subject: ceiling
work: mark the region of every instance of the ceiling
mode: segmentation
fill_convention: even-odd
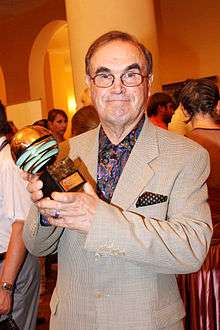
[[[18,15],[23,14],[28,11],[31,11],[36,8],[48,1],[49,0],[0,0],[0,19],[5,19],[13,17]]]
[[[49,0],[0,0],[0,20],[5,20],[27,13],[28,11],[32,11],[41,6]],[[51,41],[49,45],[49,50],[58,51],[65,51],[69,50],[69,41],[68,36],[67,25],[57,31]]]

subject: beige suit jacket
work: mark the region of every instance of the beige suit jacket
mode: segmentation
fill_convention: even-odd
[[[51,330],[73,330],[128,330],[182,329],[179,322],[184,316],[184,311],[177,286],[175,274],[193,272],[199,269],[207,253],[212,232],[209,208],[207,204],[207,191],[205,182],[209,172],[208,152],[192,141],[154,126],[146,120],[145,124],[125,166],[116,188],[110,205],[100,200],[97,211],[88,235],[78,232],[52,227],[43,227],[39,225],[37,210],[33,206],[24,231],[24,240],[30,252],[37,255],[45,255],[58,249],[58,277],[51,303]],[[95,183],[96,177],[98,146],[98,128],[71,140],[71,148],[70,155],[73,159],[78,156],[84,161]],[[139,196],[146,191],[161,194],[168,197],[166,202],[136,208],[136,203]]]

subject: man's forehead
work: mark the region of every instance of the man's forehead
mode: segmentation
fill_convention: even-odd
[[[131,43],[119,40],[115,40],[117,41],[112,41],[98,48],[93,55],[91,59],[91,69],[95,69],[100,66],[105,67],[110,67],[115,65],[120,66],[132,65],[134,63],[138,63],[140,67],[144,66],[146,65],[146,61],[141,51],[138,47]]]

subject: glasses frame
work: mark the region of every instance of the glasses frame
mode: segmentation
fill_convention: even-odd
[[[121,73],[120,79],[122,83],[125,87],[136,87],[140,86],[143,82],[145,78],[149,78],[148,77],[147,75],[143,75],[140,73],[136,73],[135,71],[135,74],[140,76],[141,78],[141,82],[136,85],[131,85],[133,86],[126,85],[126,83],[124,83],[123,78],[124,75],[128,73],[126,72],[122,74]],[[92,80],[94,85],[99,88],[107,88],[111,87],[114,83],[116,77],[114,77],[116,76],[110,73],[107,73],[108,75],[112,77],[112,81],[110,85],[108,86],[100,86],[95,83],[95,81],[96,77],[100,75],[101,74],[96,74],[93,78],[91,75],[89,76],[91,80]]]

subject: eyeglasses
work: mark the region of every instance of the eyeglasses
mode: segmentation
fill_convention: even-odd
[[[135,87],[141,85],[144,79],[148,77],[139,73],[131,72],[124,72],[120,77],[122,84],[127,87]],[[100,73],[92,77],[90,76],[91,79],[95,85],[96,86],[102,88],[108,88],[112,86],[115,80],[115,76],[113,74],[107,73]]]

